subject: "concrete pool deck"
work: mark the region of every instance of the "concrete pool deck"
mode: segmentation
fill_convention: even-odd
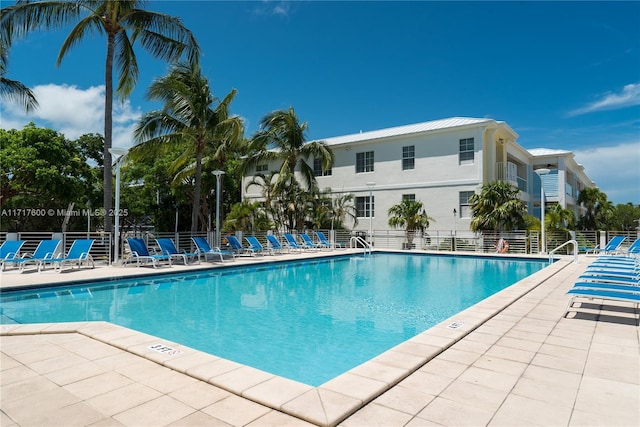
[[[368,362],[316,388],[279,377],[132,330],[104,322],[25,325],[3,325],[0,334],[0,401],[2,426],[106,425],[147,426],[229,425],[233,426],[298,425],[389,426],[460,425],[518,426],[527,425],[582,426],[640,426],[640,313],[636,305],[579,299],[580,306],[564,316],[569,298],[565,293],[594,257],[581,256],[576,264],[564,259],[466,310]],[[4,289],[18,285],[35,285],[184,270],[192,271],[199,266],[176,266],[166,269],[105,267],[60,273],[2,273],[0,286]],[[271,257],[240,258],[232,265],[327,255],[331,251]]]

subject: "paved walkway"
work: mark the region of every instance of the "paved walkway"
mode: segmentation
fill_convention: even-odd
[[[480,303],[469,312],[448,320],[464,319],[469,330],[457,331],[437,326],[373,362],[317,389],[300,388],[295,396],[290,394],[295,387],[276,378],[261,378],[258,372],[235,366],[213,380],[210,368],[232,364],[222,359],[204,362],[203,353],[187,351],[175,360],[148,349],[157,339],[106,323],[3,326],[1,332],[0,425],[7,426],[287,426],[320,424],[350,426],[640,426],[640,311],[631,304],[584,300],[564,318],[568,298],[565,292],[593,258],[581,257],[578,263],[558,265],[519,286],[527,289],[501,306],[505,294],[492,300],[493,306]],[[28,280],[32,283],[122,274],[139,274],[140,269],[105,267],[70,274],[1,275],[2,287]],[[420,365],[409,374],[397,375],[401,367]],[[389,384],[384,390],[375,386],[376,379]],[[269,407],[256,402],[269,401]],[[426,353],[430,361],[422,364]]]

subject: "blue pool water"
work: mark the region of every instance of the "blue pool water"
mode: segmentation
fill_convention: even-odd
[[[377,253],[370,256],[342,256],[316,260],[219,269],[196,273],[100,282],[81,285],[1,293],[0,317],[2,323],[31,323],[104,320],[186,345],[190,347],[314,386],[321,384],[370,359],[546,266],[544,262],[522,260]]]

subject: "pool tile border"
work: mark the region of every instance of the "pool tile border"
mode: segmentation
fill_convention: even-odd
[[[318,387],[314,387],[265,372],[150,335],[106,322],[77,322],[45,324],[2,325],[0,335],[20,335],[77,333],[159,364],[263,405],[320,426],[334,426],[397,384],[448,348],[495,316],[570,264],[568,260],[560,260],[412,338]],[[159,344],[179,350],[176,355],[159,352],[150,347]]]

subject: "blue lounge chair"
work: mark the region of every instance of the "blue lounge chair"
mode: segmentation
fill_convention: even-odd
[[[272,252],[277,253],[282,253],[285,249],[285,248],[276,237],[277,236],[271,235],[267,235],[267,242]]]
[[[207,261],[208,257],[212,257],[215,259],[219,258],[220,262],[224,262],[224,255],[230,255],[232,260],[235,258],[233,252],[223,252],[219,247],[212,248],[204,237],[191,237],[197,249],[195,251]]]
[[[578,277],[580,278],[596,278],[600,276],[612,278],[621,278],[636,279],[640,278],[640,271],[633,268],[627,269],[598,269],[600,270],[589,269],[585,270],[585,272]]]
[[[626,250],[626,254],[629,255],[640,255],[640,239],[636,239]]]
[[[290,233],[285,233],[284,236],[286,241],[285,245],[291,250],[295,250],[302,251],[303,247],[297,243],[297,242],[294,236]]]
[[[623,280],[633,279],[638,280],[640,277],[640,271],[632,269],[606,269],[594,270],[588,269],[577,278],[580,280],[599,280],[600,276],[610,280],[618,279]]]
[[[576,282],[571,290],[580,289],[596,289],[611,290],[621,292],[640,293],[640,286],[636,285],[620,284],[609,283],[599,282]]]
[[[636,275],[627,276],[621,275],[599,275],[601,274],[591,275],[583,274],[578,277],[578,282],[599,282],[614,283],[636,285],[636,286],[640,284],[640,276]]]
[[[601,269],[626,269],[628,270],[633,269],[640,270],[640,258],[631,257],[623,256],[618,257],[616,256],[602,256],[588,266],[587,268],[592,270]]]
[[[258,240],[255,236],[246,236],[245,239],[248,243],[249,247],[245,249],[252,255],[259,254],[264,255],[265,253],[265,249],[264,247]]]
[[[3,260],[3,269],[5,264],[18,266],[20,268],[20,272],[24,271],[25,267],[33,263],[37,267],[39,271],[43,268],[45,263],[57,257],[60,252],[61,240],[57,239],[53,240],[41,240],[33,253],[25,253],[22,257],[13,259]]]
[[[612,260],[606,261],[602,261],[594,262],[587,267],[587,271],[627,271],[640,271],[640,261],[623,262],[619,260]]]
[[[640,277],[640,268],[633,264],[628,265],[612,265],[590,266],[586,268],[583,274],[587,276],[606,275],[628,277]]]
[[[130,260],[135,261],[138,266],[144,265],[151,263],[154,268],[157,268],[162,261],[168,262],[169,266],[171,265],[171,258],[166,255],[159,255],[150,253],[146,244],[142,238],[128,238],[126,239],[131,251],[131,256]],[[122,263],[126,266],[127,262]]]
[[[605,247],[601,249],[597,247],[589,250],[585,253],[589,255],[589,252],[596,254],[596,253],[603,254],[611,254],[617,252],[622,243],[626,238],[625,236],[614,236],[605,246]]]
[[[91,248],[94,242],[94,239],[78,239],[73,242],[66,256],[45,261],[52,264],[55,270],[61,273],[64,264],[68,264],[77,265],[79,270],[80,269],[84,261],[88,266],[90,261],[92,268],[95,268],[95,264],[90,253]],[[39,267],[44,267],[45,262],[42,262]]]
[[[175,259],[182,260],[185,266],[190,261],[196,261],[200,262],[199,253],[195,252],[193,253],[184,251],[180,252],[175,245],[172,239],[168,238],[157,238],[156,241],[160,249],[163,254],[168,256],[171,260]]]
[[[303,241],[303,246],[309,249],[313,249],[314,250],[323,248],[327,248],[324,245],[313,242],[313,241],[307,233],[300,233],[300,235]]]
[[[635,280],[635,282],[611,282],[607,280],[594,280],[582,281],[576,282],[573,287],[566,293],[572,296],[566,309],[567,313],[572,306],[576,297],[582,297],[592,299],[598,299],[627,302],[640,303],[640,280]]]
[[[616,262],[620,261],[625,262],[634,261],[632,260],[638,261],[640,258],[640,239],[635,239],[628,248],[622,248],[619,250],[620,254],[616,255],[604,255],[598,258],[595,262]]]
[[[631,292],[602,289],[578,288],[574,288],[566,292],[572,296],[566,311],[573,305],[574,298],[579,297],[583,297],[593,299],[599,299],[615,301],[630,302],[638,304],[640,301],[640,292]]]
[[[607,255],[606,255],[604,256],[600,256],[590,265],[609,264],[634,265],[632,264],[640,265],[640,258],[632,256]]]
[[[25,241],[21,240],[9,240],[2,243],[0,247],[0,259],[2,263],[1,271],[4,271],[5,260],[8,261],[19,258],[19,252]]]
[[[233,253],[240,255],[245,253],[245,250],[238,238],[232,235],[227,235],[226,238]]]
[[[332,248],[342,248],[342,245],[338,243],[332,243],[328,241],[325,235],[322,231],[317,231],[315,232],[320,242],[327,247]]]

